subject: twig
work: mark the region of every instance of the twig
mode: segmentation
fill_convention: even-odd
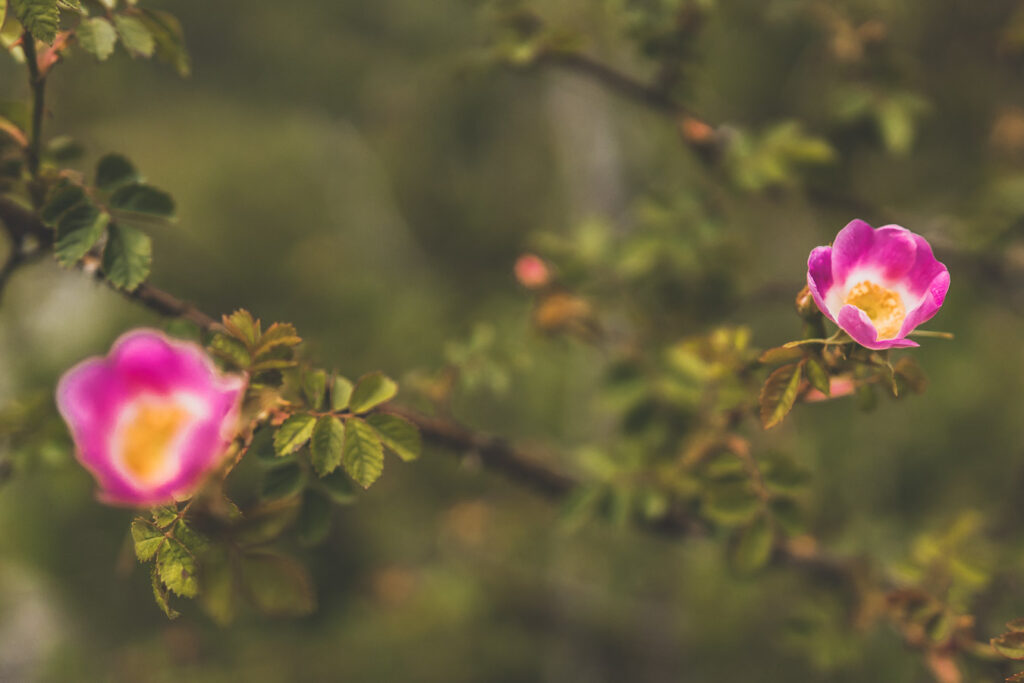
[[[23,32],[21,44],[24,53],[29,76],[29,84],[32,91],[32,123],[30,141],[26,151],[26,161],[28,170],[32,180],[30,187],[33,204],[36,208],[41,206],[43,198],[38,182],[39,178],[40,154],[43,121],[45,110],[45,93],[46,77],[40,74],[34,36],[27,29]]]

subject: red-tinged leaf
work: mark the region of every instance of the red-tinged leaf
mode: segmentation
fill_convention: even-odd
[[[762,388],[759,396],[760,414],[763,427],[768,430],[780,423],[791,410],[798,395],[802,373],[803,363],[783,365],[771,373]]]

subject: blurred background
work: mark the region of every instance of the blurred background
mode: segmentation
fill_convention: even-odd
[[[1018,0],[706,0],[545,0],[534,5],[455,0],[153,1],[181,18],[194,64],[190,79],[119,52],[102,66],[79,51],[51,78],[47,135],[71,134],[89,150],[83,169],[108,150],[125,154],[178,201],[178,224],[154,229],[153,282],[216,315],[245,306],[263,319],[295,322],[312,357],[353,377],[378,367],[401,380],[408,401],[444,367],[460,368],[452,412],[471,425],[558,453],[613,446],[616,412],[602,399],[609,354],[582,340],[537,330],[531,295],[515,282],[512,265],[524,250],[543,254],[613,322],[660,346],[724,325],[750,325],[754,345],[770,347],[801,335],[791,301],[804,282],[807,254],[856,216],[877,225],[895,221],[931,239],[953,272],[949,299],[930,327],[955,332],[956,341],[930,340],[912,353],[929,374],[930,391],[862,413],[851,398],[798,408],[783,427],[764,436],[749,426],[760,447],[787,450],[811,465],[814,481],[804,503],[811,529],[833,548],[898,564],[912,561],[928,534],[994,524],[1004,547],[1020,558],[1020,488],[1024,480],[1024,318],[1024,13]],[[777,568],[750,580],[728,571],[719,538],[671,541],[597,521],[568,532],[557,506],[450,453],[431,449],[414,465],[389,461],[383,479],[352,506],[338,510],[328,542],[300,552],[315,576],[319,609],[310,617],[285,621],[248,614],[224,629],[182,600],[183,618],[170,623],[152,603],[147,573],[135,566],[126,535],[131,513],[95,503],[90,479],[63,447],[44,446],[0,488],[0,679],[14,681],[707,681],[928,681],[931,676],[892,631],[851,629],[841,597]],[[101,353],[126,328],[164,323],[88,278],[48,262],[20,271],[6,290],[0,316],[0,404],[48,399],[59,373],[85,356]],[[580,70],[533,64],[511,69],[504,19],[510,11],[543,24],[577,50],[645,83],[685,47],[671,90],[730,144],[712,171],[670,116],[611,91]],[[1004,620],[1024,614],[1021,574],[1003,581],[978,611],[980,640],[996,634]],[[22,67],[5,58],[0,68],[4,99],[27,96]],[[700,30],[684,40],[675,21],[690,4],[702,14]],[[981,566],[991,550],[983,545],[968,552]]]

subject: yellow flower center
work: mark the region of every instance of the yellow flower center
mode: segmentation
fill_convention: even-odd
[[[897,336],[906,316],[906,312],[900,295],[896,292],[866,280],[857,284],[849,290],[844,303],[855,306],[864,312],[871,320],[878,332],[878,339],[891,339]]]
[[[151,401],[140,405],[131,420],[124,428],[122,433],[121,448],[122,461],[126,469],[139,481],[148,484],[160,483],[163,478],[169,449],[189,415],[186,410],[172,402],[166,401]]]

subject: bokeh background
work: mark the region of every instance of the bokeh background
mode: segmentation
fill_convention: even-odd
[[[1024,17],[1016,0],[719,0],[709,4],[682,95],[704,119],[753,134],[791,118],[835,149],[834,161],[788,172],[785,181],[736,191],[683,144],[673,121],[564,69],[509,69],[488,58],[496,37],[494,4],[470,0],[181,0],[154,4],[180,16],[194,61],[191,79],[119,53],[103,66],[78,52],[51,78],[47,132],[72,134],[90,151],[83,169],[107,150],[128,154],[153,184],[173,192],[180,210],[177,225],[156,228],[153,282],[218,315],[245,306],[264,319],[295,322],[311,356],[353,377],[378,367],[412,386],[447,363],[469,365],[453,409],[464,422],[554,451],[612,437],[606,411],[593,398],[608,359],[585,342],[542,335],[531,324],[531,300],[511,273],[517,255],[561,238],[625,234],[652,220],[685,254],[661,273],[657,291],[636,294],[661,333],[681,338],[723,323],[751,325],[754,343],[765,348],[800,335],[791,299],[803,283],[806,255],[854,217],[902,224],[933,239],[952,268],[951,295],[931,327],[955,332],[956,341],[931,340],[913,353],[931,377],[927,393],[861,413],[850,399],[803,407],[762,443],[797,453],[814,467],[814,489],[807,502],[812,528],[835,549],[901,562],[925,533],[940,533],[967,513],[1005,530],[1000,543],[1019,544],[1024,425],[1024,251],[1018,237],[1024,215]],[[568,534],[556,506],[447,452],[430,450],[412,466],[389,461],[384,477],[353,506],[338,511],[328,543],[302,552],[316,579],[319,607],[312,617],[280,621],[250,614],[222,629],[186,603],[182,619],[169,623],[152,602],[146,572],[134,566],[126,540],[130,513],[95,503],[91,480],[64,452],[50,448],[0,487],[0,679],[15,681],[694,681],[928,681],[926,669],[885,626],[865,634],[849,630],[841,599],[779,568],[749,580],[730,573],[716,538],[677,542],[595,522]],[[0,404],[50,392],[63,368],[105,349],[125,328],[163,323],[82,275],[45,263],[18,272],[0,307]],[[583,51],[643,80],[655,72],[637,47],[624,6],[662,17],[675,4],[547,0],[533,8],[548,22],[581,38]],[[985,639],[1024,608],[1019,575],[989,597],[978,626]],[[6,58],[0,66],[3,98],[25,97],[22,69]],[[695,225],[686,207],[696,191],[717,196],[714,220]]]

